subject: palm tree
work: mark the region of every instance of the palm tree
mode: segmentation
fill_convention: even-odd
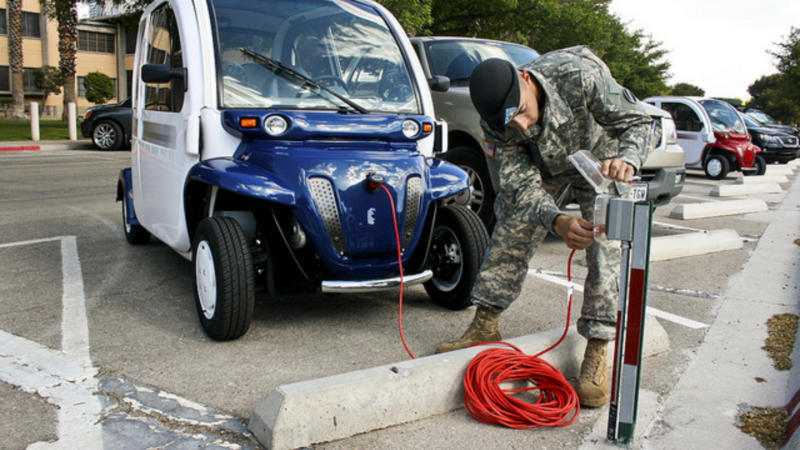
[[[7,6],[9,19],[8,28],[9,56],[11,71],[11,86],[13,102],[13,108],[11,114],[12,119],[25,119],[24,104],[23,64],[22,41],[22,26],[23,20],[21,0],[7,0]]]
[[[67,119],[67,105],[71,102],[76,102],[75,63],[77,48],[77,26],[78,20],[77,15],[76,0],[40,0],[43,10],[48,16],[57,20],[58,30],[59,68],[63,76],[64,88],[62,121]]]

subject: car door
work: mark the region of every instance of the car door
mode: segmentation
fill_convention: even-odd
[[[183,190],[187,172],[199,160],[198,149],[187,146],[187,124],[192,116],[185,85],[188,78],[176,77],[166,83],[147,83],[141,80],[141,69],[138,76],[138,99],[135,113],[137,118],[136,143],[134,154],[139,171],[134,191],[138,219],[151,233],[176,250],[184,252],[189,250],[189,240],[186,229]],[[154,9],[147,19],[147,28],[143,37],[146,41],[140,63],[145,64],[164,64],[172,68],[185,68],[183,45],[185,39],[180,32],[175,12],[170,4],[166,2]],[[188,132],[196,132],[191,126]]]
[[[701,117],[690,105],[677,101],[662,100],[658,106],[671,114],[676,126],[678,144],[684,149],[686,162],[687,167],[701,168],[704,161],[702,161],[704,150],[708,142],[707,136],[709,131]]]

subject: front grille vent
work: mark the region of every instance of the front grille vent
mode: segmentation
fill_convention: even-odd
[[[320,177],[313,177],[309,179],[309,185],[312,198],[323,221],[327,234],[338,253],[343,255],[346,247],[336,199],[332,184],[328,179]]]
[[[407,180],[404,231],[402,241],[402,246],[405,250],[409,243],[417,225],[419,214],[422,192],[422,181],[420,177],[412,177]]]

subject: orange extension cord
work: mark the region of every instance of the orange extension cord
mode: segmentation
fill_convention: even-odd
[[[500,344],[511,348],[492,347],[481,352],[470,363],[464,377],[464,400],[466,409],[478,421],[519,429],[542,427],[567,426],[575,421],[581,411],[577,393],[558,369],[539,357],[557,347],[566,337],[570,322],[573,296],[570,288],[566,323],[564,332],[559,340],[549,348],[532,356],[527,355],[514,345],[506,342],[488,342],[476,345]],[[403,279],[402,254],[394,202],[390,192],[384,185],[380,185],[387,195],[390,202],[397,248],[400,281],[398,326],[402,343],[410,358],[415,359],[405,340],[403,328]],[[539,390],[539,395],[533,404],[508,394]],[[515,381],[529,382],[531,386],[514,389],[503,389],[500,384]],[[571,267],[575,250],[571,251],[568,262],[568,282],[572,280]]]
[[[554,345],[532,356],[527,355],[514,345],[504,342],[489,342],[477,345],[494,344],[501,344],[511,348],[501,348],[495,347],[484,350],[471,361],[464,377],[464,400],[467,411],[478,421],[519,429],[542,427],[566,426],[574,422],[580,411],[580,404],[576,392],[558,369],[539,357],[557,347],[565,338],[569,327],[572,303],[572,293],[570,289],[567,317],[564,333]],[[509,394],[537,390],[539,395],[533,403],[527,402]],[[529,382],[531,386],[514,389],[501,387],[502,382]],[[571,265],[575,250],[571,250],[568,266],[568,279],[571,283]]]

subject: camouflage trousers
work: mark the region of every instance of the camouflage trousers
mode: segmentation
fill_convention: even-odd
[[[495,208],[497,224],[472,292],[472,302],[496,312],[503,312],[518,297],[527,274],[529,262],[549,230],[530,218],[529,212],[525,205],[517,205],[501,194],[497,198]],[[618,298],[618,284],[620,265],[620,241],[596,241],[585,250],[588,272],[584,287],[584,294],[581,315],[577,323],[578,332],[584,337],[611,340],[615,338],[616,313]],[[540,186],[532,186],[528,189],[541,190],[540,195],[548,194],[554,198],[571,184],[583,217],[592,223],[594,215],[595,192],[578,173],[556,177],[542,177]]]

